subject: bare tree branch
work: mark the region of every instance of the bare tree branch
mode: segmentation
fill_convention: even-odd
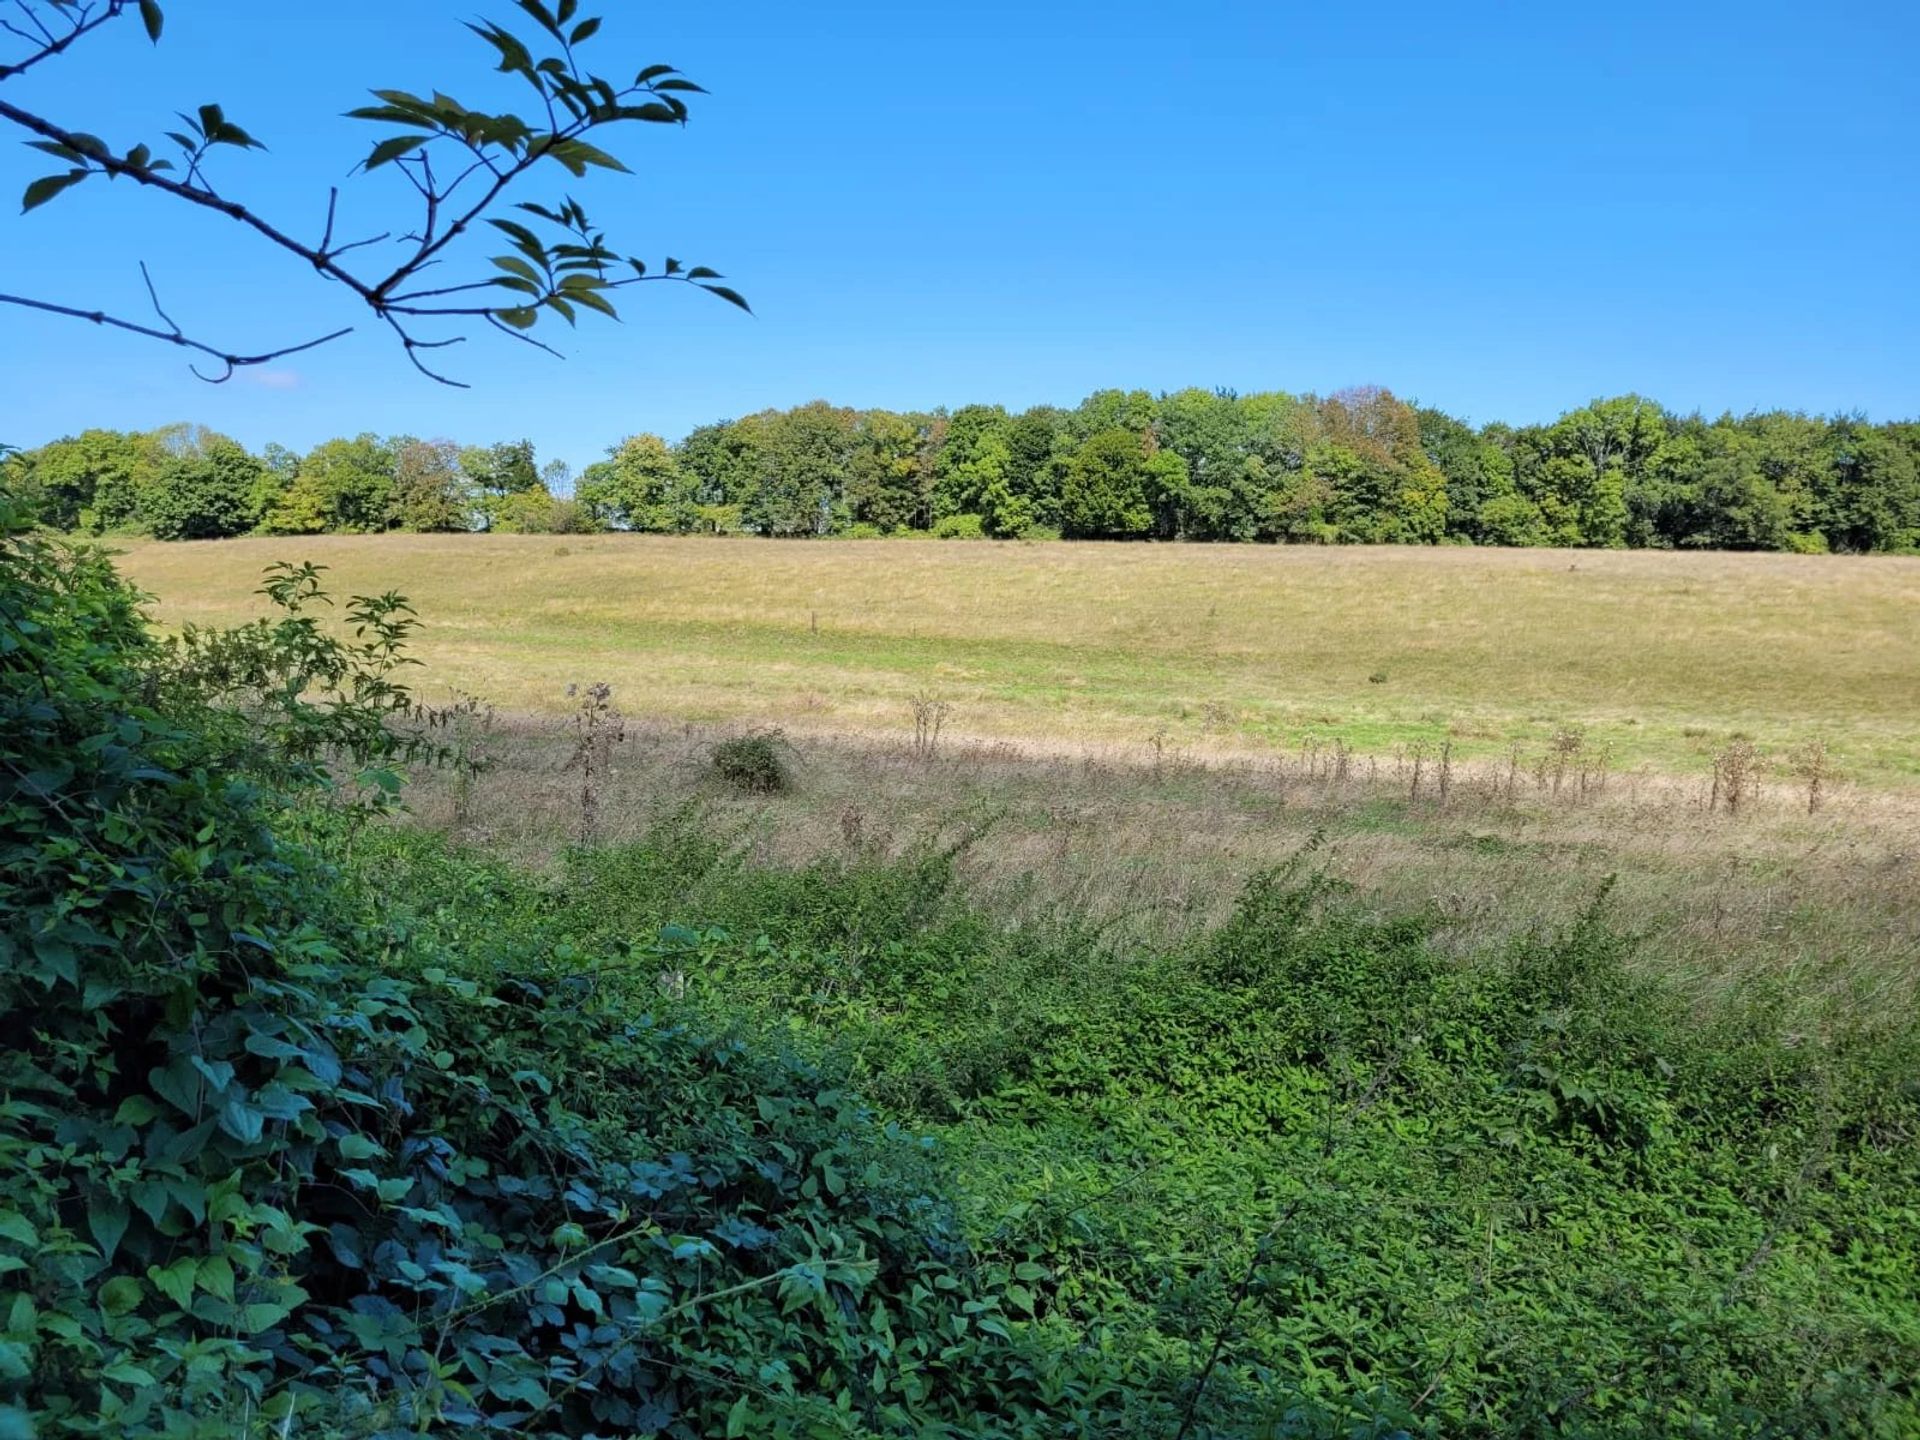
[[[38,64],[62,53],[92,31],[118,18],[129,6],[130,0],[106,0],[106,8],[97,15],[90,14],[92,6],[82,6],[72,20],[72,28],[63,36],[55,37],[41,19],[37,9],[21,0],[16,0],[18,7],[42,32],[39,41],[8,22],[0,21],[0,27],[41,47],[21,61],[10,65],[0,64],[0,81],[11,79]]]
[[[225,372],[215,377],[201,376],[213,383],[223,383],[238,369],[262,364],[324,345],[351,332],[352,327],[347,327],[305,342],[258,354],[246,355],[231,353],[191,338],[174,329],[163,330],[122,319],[98,310],[89,310],[0,292],[0,304],[8,304],[79,319],[164,341],[211,356],[225,365]]]

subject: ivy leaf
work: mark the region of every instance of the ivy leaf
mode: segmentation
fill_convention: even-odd
[[[23,193],[22,214],[31,211],[87,177],[90,172],[85,169],[74,169],[64,173],[44,177],[29,184]]]

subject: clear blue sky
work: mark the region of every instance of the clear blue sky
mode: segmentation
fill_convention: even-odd
[[[1474,419],[1540,420],[1597,395],[1636,389],[1678,409],[1861,409],[1880,419],[1920,412],[1920,9],[1907,0],[1806,3],[1370,3],[779,4],[738,0],[666,8],[609,0],[601,56],[676,63],[710,88],[688,128],[636,131],[620,149],[637,173],[580,190],[617,242],[722,268],[756,304],[753,320],[692,291],[640,291],[623,325],[583,324],[562,363],[486,338],[456,358],[473,391],[432,386],[335,291],[216,218],[96,180],[25,218],[0,218],[0,287],[137,314],[145,307],[135,260],[148,259],[177,318],[222,343],[262,348],[343,322],[362,327],[350,340],[215,389],[196,382],[168,347],[0,307],[0,435],[28,444],[92,424],[139,428],[191,417],[259,446],[372,429],[478,441],[523,436],[579,466],[618,438],[821,397],[856,405],[1071,402],[1101,385],[1311,390],[1374,382]],[[336,117],[376,84],[486,95],[483,49],[456,22],[506,6],[433,0],[170,0],[167,39],[152,50],[133,26],[7,87],[7,96],[118,143],[159,136],[175,110],[219,99],[273,154],[223,157],[218,179],[286,225],[317,236],[326,189],[366,150],[372,127]],[[392,175],[347,183],[346,225],[379,230],[404,213],[403,183]],[[12,197],[49,163],[3,138],[0,192]]]

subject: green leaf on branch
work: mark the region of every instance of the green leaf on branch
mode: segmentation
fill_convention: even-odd
[[[64,173],[45,177],[28,184],[23,195],[22,214],[30,211],[52,199],[63,191],[85,179],[90,172],[84,169],[74,169]]]
[[[398,159],[428,142],[432,136],[415,134],[392,137],[376,144],[368,157],[363,163],[362,168],[369,171]]]

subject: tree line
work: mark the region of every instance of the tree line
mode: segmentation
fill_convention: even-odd
[[[258,454],[199,426],[138,433],[93,429],[9,459],[12,485],[35,499],[44,524],[85,534],[143,533],[166,539],[401,530],[566,533],[605,530],[778,536],[888,536],[1520,545],[1877,552],[1920,550],[1920,424],[1777,411],[1713,418],[1675,413],[1635,394],[1592,402],[1547,424],[1478,426],[1368,386],[1322,396],[1201,390],[1099,390],[1072,409],[1042,405],[1016,413],[985,403],[927,412],[849,409],[820,401],[700,426],[674,445],[651,433],[628,436],[576,477],[562,461],[541,465],[527,440],[480,446],[371,434],[328,440],[303,455],[273,444]]]

